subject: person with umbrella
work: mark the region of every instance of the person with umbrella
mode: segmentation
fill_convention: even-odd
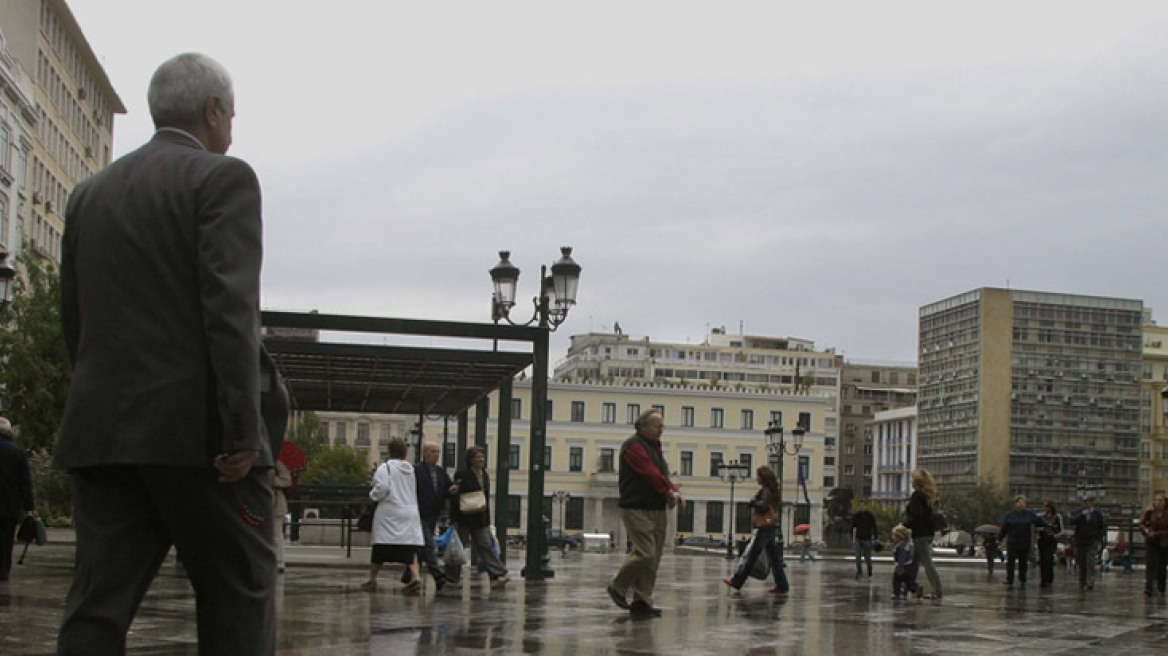
[[[0,581],[8,580],[11,569],[15,530],[23,518],[36,516],[31,483],[31,475],[27,456],[24,450],[14,444],[12,426],[8,419],[0,417]]]
[[[1032,534],[1035,526],[1045,527],[1047,522],[1032,511],[1028,510],[1026,497],[1020,495],[1015,498],[1015,507],[1002,518],[999,538],[1006,541],[1007,549],[1007,569],[1006,586],[1013,586],[1016,566],[1020,585],[1026,586],[1030,550],[1032,542]]]

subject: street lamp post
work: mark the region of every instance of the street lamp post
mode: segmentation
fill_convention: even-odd
[[[565,533],[565,507],[566,503],[571,497],[570,491],[564,490],[557,490],[553,493],[560,507],[560,532]]]
[[[514,322],[509,315],[515,305],[517,282],[520,271],[509,261],[510,251],[499,251],[500,261],[489,271],[495,288],[492,297],[492,321],[506,320],[511,325],[526,326],[536,324],[540,330],[533,346],[532,408],[530,426],[530,438],[526,560],[522,575],[529,581],[537,581],[554,576],[547,559],[547,537],[541,508],[544,491],[544,456],[545,444],[549,335],[565,321],[570,309],[576,302],[576,295],[581,268],[571,257],[571,247],[561,247],[561,258],[552,265],[550,277],[546,266],[541,266],[539,295],[533,298],[534,310],[533,316],[525,322]]]
[[[727,559],[734,559],[734,523],[736,516],[734,497],[735,484],[750,477],[749,467],[735,460],[719,465],[718,474],[722,482],[729,482],[731,487],[728,528],[727,533]]]
[[[788,445],[784,438],[784,429],[778,421],[771,421],[764,432],[769,457],[772,467],[776,471],[779,484],[779,519],[776,538],[781,559],[784,553],[783,512],[783,501],[784,469],[783,464],[785,455],[796,455],[802,448],[805,432],[801,425],[792,430],[793,450],[788,451]]]
[[[9,253],[0,253],[0,310],[4,309],[11,303],[15,281],[16,272],[13,266],[8,261]]]

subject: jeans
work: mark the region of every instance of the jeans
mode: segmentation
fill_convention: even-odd
[[[731,580],[731,586],[738,590],[745,584],[750,572],[761,553],[765,550],[772,572],[775,584],[780,592],[789,592],[789,584],[786,577],[780,552],[775,541],[775,536],[777,531],[776,527],[765,527],[758,529],[749,549],[744,556],[743,562]]]
[[[866,563],[868,576],[872,575],[873,540],[868,539],[866,540],[856,540],[853,545],[855,554],[856,570],[857,576],[862,575],[862,567],[861,558]]]
[[[492,539],[489,527],[470,529],[459,527],[458,532],[460,539],[467,548],[471,550],[477,559],[478,563],[484,566],[492,580],[507,575],[508,571],[491,550]],[[462,564],[451,566],[447,576],[454,581],[460,580]]]
[[[932,558],[932,549],[933,536],[930,535],[922,537],[914,538],[913,542],[914,548],[914,558],[918,566],[918,569],[923,568],[928,579],[932,594],[942,594],[942,589],[941,582]]]

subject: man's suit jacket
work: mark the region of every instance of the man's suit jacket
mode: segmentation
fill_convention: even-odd
[[[240,160],[207,152],[189,135],[162,129],[151,141],[75,187],[67,206],[61,265],[62,323],[74,370],[55,458],[58,466],[66,468],[121,464],[209,467],[215,454],[252,448],[261,452],[257,466],[271,466],[272,452],[261,424],[260,397],[259,284],[262,255],[261,201],[258,180],[249,166]]]

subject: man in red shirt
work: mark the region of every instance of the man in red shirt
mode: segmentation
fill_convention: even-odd
[[[634,618],[660,617],[662,611],[652,606],[652,597],[660,561],[665,546],[667,522],[666,510],[679,505],[684,510],[686,502],[669,478],[669,471],[663,457],[660,439],[663,432],[663,417],[658,411],[648,411],[640,416],[635,423],[636,433],[625,442],[621,449],[618,475],[622,518],[633,547],[606,590],[616,605],[629,611]],[[630,604],[626,596],[631,591],[633,600]]]

